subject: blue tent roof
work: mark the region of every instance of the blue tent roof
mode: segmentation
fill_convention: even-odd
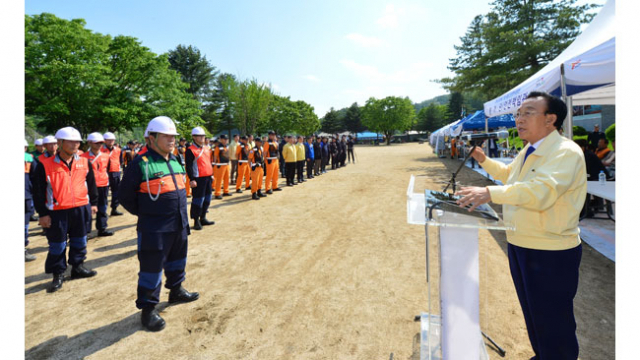
[[[366,132],[357,133],[357,137],[359,140],[374,139],[378,137],[382,139],[383,135],[379,135],[373,132],[368,131],[364,131]]]
[[[462,124],[464,130],[485,130],[485,114],[483,110],[479,110],[474,114],[457,125]],[[506,114],[493,117],[488,119],[488,128],[497,128],[502,127],[511,128],[515,127],[515,120],[512,114]]]

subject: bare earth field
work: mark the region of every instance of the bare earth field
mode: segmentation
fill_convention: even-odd
[[[190,235],[185,289],[201,292],[199,301],[168,307],[168,290],[162,288],[160,310],[168,326],[158,334],[145,331],[140,324],[140,313],[135,307],[138,261],[136,257],[136,218],[129,214],[109,219],[109,227],[117,232],[111,237],[89,239],[86,266],[98,271],[97,277],[65,282],[61,290],[51,295],[45,292],[52,278],[43,272],[48,242],[33,222],[29,247],[38,258],[25,264],[25,354],[27,359],[390,359],[419,359],[418,342],[419,325],[412,318],[428,308],[425,274],[424,227],[406,224],[406,188],[411,174],[417,175],[416,192],[428,188],[438,189],[460,162],[436,157],[428,145],[411,144],[355,148],[359,163],[326,174],[258,201],[252,201],[248,192],[213,202],[208,216],[217,223]],[[507,351],[506,359],[528,359],[532,356],[525,325],[509,272],[504,232],[480,231],[481,322],[484,331]],[[584,243],[579,289],[575,304],[582,359],[615,359],[615,264]],[[465,185],[489,185],[487,179],[465,167],[457,179]],[[490,358],[497,359],[499,354],[489,349]]]

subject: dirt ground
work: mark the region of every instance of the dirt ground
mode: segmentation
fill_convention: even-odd
[[[158,334],[145,331],[140,324],[140,314],[135,305],[138,264],[136,256],[136,218],[129,214],[108,220],[115,236],[89,239],[86,266],[98,271],[97,277],[65,282],[62,289],[52,295],[45,292],[52,278],[44,273],[47,244],[39,228],[32,223],[30,248],[38,260],[25,264],[25,354],[27,359],[385,359],[418,359],[419,323],[413,322],[414,316],[428,309],[425,276],[424,227],[406,224],[406,190],[411,173],[417,175],[416,192],[426,188],[439,189],[459,162],[436,157],[428,145],[411,144],[355,148],[358,162],[257,201],[251,201],[248,192],[213,202],[209,215],[217,223],[190,235],[185,288],[201,293],[198,302],[167,307],[168,290],[162,288],[160,310],[168,326]],[[481,322],[483,330],[507,351],[506,359],[528,359],[532,356],[525,325],[509,272],[504,232],[480,231]],[[615,359],[615,264],[584,243],[579,289],[575,304],[582,359]],[[465,167],[458,178],[462,184],[487,185],[489,180]],[[491,359],[500,358],[494,350],[488,349]]]

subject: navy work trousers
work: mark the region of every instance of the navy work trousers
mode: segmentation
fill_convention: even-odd
[[[64,272],[67,267],[66,250],[68,238],[70,247],[68,263],[73,266],[83,263],[86,258],[87,233],[89,232],[87,225],[90,225],[91,217],[91,208],[89,204],[88,205],[62,210],[55,210],[50,212],[51,222],[51,226],[45,230],[49,246],[47,257],[45,263],[45,273],[50,274],[59,274]]]
[[[196,180],[197,186],[192,188],[192,199],[190,211],[190,217],[193,219],[206,217],[206,213],[210,205],[212,192],[212,179],[210,175],[205,177],[199,177],[192,180]]]
[[[158,304],[161,286],[162,275],[163,269],[166,277],[165,287],[171,289],[180,286],[185,279],[185,271],[188,243],[188,236],[187,227],[182,230],[174,232],[155,233],[151,232],[138,232],[138,258],[140,266],[138,281],[136,307],[139,309],[154,307]]]
[[[573,305],[573,301],[577,291],[579,274],[579,269],[582,252],[582,244],[572,249],[558,251],[529,249],[508,244],[508,255],[511,273],[524,316],[529,338],[535,355],[534,360],[562,360],[577,359],[579,351]]]
[[[104,187],[97,187],[98,193],[98,203],[96,217],[96,229],[100,231],[106,230],[107,226],[107,221],[108,217],[107,213],[108,203],[108,189],[109,191],[108,185]]]
[[[27,247],[29,243],[28,238],[29,234],[28,233],[29,224],[31,216],[34,214],[33,201],[30,199],[26,199],[25,202],[25,247]]]
[[[112,197],[111,206],[112,210],[114,210],[119,206],[118,193],[118,188],[120,183],[121,177],[121,172],[110,172],[108,173],[109,181],[109,185]]]

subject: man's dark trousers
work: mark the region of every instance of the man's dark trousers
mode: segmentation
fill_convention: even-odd
[[[110,172],[108,173],[109,181],[109,185],[112,196],[111,205],[112,210],[117,210],[115,209],[119,206],[118,193],[118,188],[120,183],[121,177],[121,172]]]
[[[304,170],[305,160],[301,160],[296,162],[297,174],[297,178],[298,182],[302,182],[304,178],[303,176]]]
[[[286,170],[285,172],[286,176],[287,184],[293,184],[294,182],[295,175],[296,171],[296,162],[286,162],[285,164]]]
[[[511,273],[524,316],[531,345],[536,355],[533,359],[540,360],[560,360],[577,359],[579,351],[573,305],[573,301],[577,291],[580,265],[582,250],[582,244],[572,249],[558,251],[529,249],[508,244],[508,254]]]
[[[193,179],[197,182],[197,186],[192,188],[192,201],[190,211],[190,217],[193,219],[200,218],[204,218],[210,205],[212,192],[212,180],[211,176],[205,176]]]
[[[185,279],[185,272],[188,243],[188,228],[184,228],[183,230],[174,232],[155,233],[149,232],[138,232],[138,257],[140,265],[140,269],[138,281],[136,307],[139,309],[153,307],[158,304],[161,287],[162,273],[164,271],[166,278],[165,288],[170,289],[180,286]]]
[[[68,209],[51,211],[49,215],[51,218],[51,226],[45,229],[46,237],[49,245],[49,249],[45,263],[45,273],[50,274],[57,274],[64,273],[67,267],[66,249],[67,247],[67,239],[69,239],[69,256],[68,263],[73,266],[83,263],[86,258],[87,233],[89,232],[87,227],[91,221],[91,209],[90,205],[77,207]]]
[[[106,230],[107,226],[107,221],[108,217],[107,213],[108,203],[108,193],[109,189],[107,185],[106,187],[97,187],[98,193],[98,204],[96,216],[96,230],[101,231]]]

